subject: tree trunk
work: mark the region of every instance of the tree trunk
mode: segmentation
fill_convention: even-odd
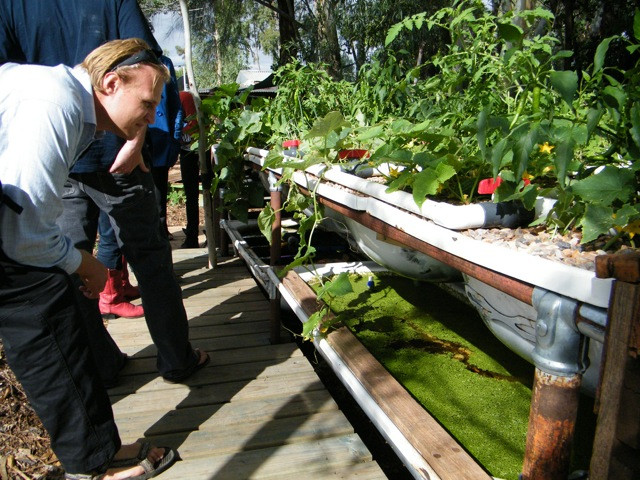
[[[565,0],[565,18],[564,47],[567,50],[575,51],[574,38],[574,24],[573,20],[574,14],[574,4],[573,0]],[[564,58],[564,69],[570,69],[572,59],[568,58]],[[578,65],[577,71],[581,73],[582,69]]]
[[[297,28],[295,20],[294,0],[277,0],[277,4],[279,12],[278,17],[280,40],[280,48],[278,65],[282,66],[296,59],[298,51],[297,48]],[[286,15],[280,12],[286,12]]]
[[[189,82],[189,90],[193,96],[195,105],[199,131],[198,149],[200,170],[205,178],[209,169],[207,164],[206,149],[206,137],[204,119],[201,107],[201,100],[197,89],[192,61],[191,36],[191,32],[187,0],[179,0],[184,28],[185,46],[184,50],[185,56],[185,66]],[[205,229],[207,241],[209,263],[210,267],[215,267],[217,263],[216,243],[214,233],[212,200],[211,191],[204,187],[203,192],[203,199],[205,222]]]
[[[366,53],[365,44],[363,40],[357,41],[356,48],[356,74],[358,74],[361,68],[366,62]]]
[[[342,79],[342,67],[339,42],[335,20],[333,16],[334,2],[331,0],[317,0],[316,4],[317,8],[319,49],[319,56],[320,60],[328,65],[328,73],[335,79]]]
[[[213,26],[213,39],[214,51],[216,63],[216,81],[217,85],[222,85],[222,55],[220,47],[220,36],[217,19],[216,19]]]

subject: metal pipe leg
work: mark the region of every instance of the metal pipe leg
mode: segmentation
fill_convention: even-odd
[[[577,415],[582,374],[588,365],[588,339],[579,333],[575,320],[578,309],[578,302],[541,289],[536,288],[532,296],[532,303],[538,314],[536,325],[536,345],[532,354],[533,360],[536,367],[530,412],[522,480],[566,480],[570,466],[570,458]]]
[[[561,376],[546,373],[536,368],[530,413],[522,480],[566,480],[569,473],[569,463],[575,428],[581,380],[581,375]]]

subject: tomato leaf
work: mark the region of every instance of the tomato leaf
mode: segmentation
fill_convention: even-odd
[[[272,237],[272,233],[271,229],[272,225],[275,220],[275,212],[268,203],[259,214],[257,221],[259,228],[261,232],[269,242],[271,245]]]
[[[521,42],[523,38],[523,32],[521,28],[513,24],[509,23],[504,23],[500,22],[497,23],[498,33],[499,37],[503,39],[508,42],[516,44]]]

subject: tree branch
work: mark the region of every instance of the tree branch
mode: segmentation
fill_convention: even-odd
[[[303,25],[294,18],[287,12],[280,9],[276,6],[271,3],[271,0],[253,0],[256,2],[266,7],[289,21],[294,22],[297,26],[302,27]]]

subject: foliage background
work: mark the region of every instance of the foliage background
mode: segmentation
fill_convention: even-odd
[[[425,12],[430,15],[443,7],[451,6],[454,2],[441,0],[190,0],[188,4],[191,15],[197,74],[203,89],[234,81],[238,70],[252,64],[260,50],[273,58],[273,69],[288,63],[291,58],[285,50],[301,63],[324,62],[331,77],[355,80],[363,65],[382,52],[387,31],[396,23],[416,13]],[[495,14],[500,15],[509,11],[545,7],[555,16],[551,26],[542,22],[531,27],[535,32],[549,27],[563,49],[572,50],[577,54],[562,67],[581,71],[591,63],[598,44],[607,37],[632,31],[634,10],[638,3],[633,0],[486,0],[484,5]],[[404,32],[395,45],[401,60],[413,65],[421,65],[443,49],[450,40],[444,31],[421,31]],[[140,4],[149,18],[156,12],[179,12],[178,0],[140,0]],[[614,63],[625,69],[631,67],[631,59],[624,47],[618,44],[611,47],[611,56]],[[291,17],[280,14],[287,5],[294,11]],[[291,35],[285,35],[278,21],[284,23]],[[421,74],[426,76],[434,72],[426,68]],[[182,23],[177,18],[176,29]]]

